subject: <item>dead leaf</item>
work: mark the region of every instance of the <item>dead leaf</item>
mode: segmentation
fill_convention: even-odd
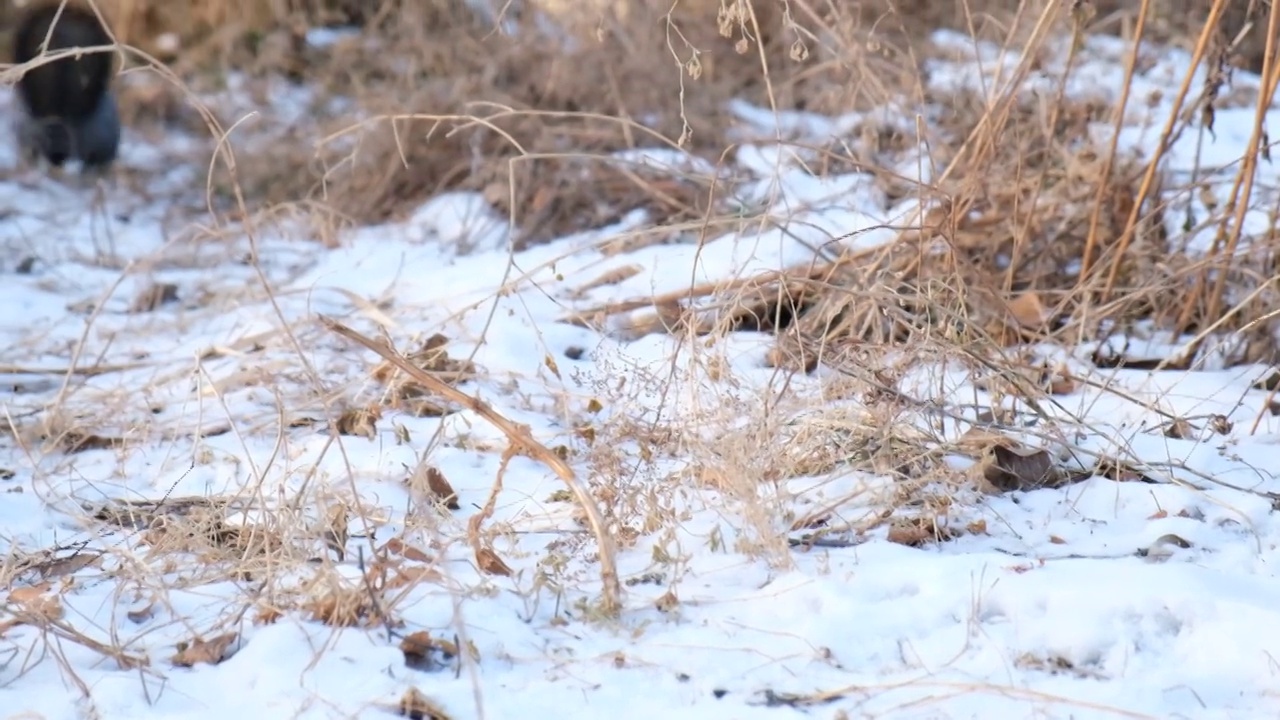
[[[1066,544],[1067,542],[1066,540],[1056,535],[1049,535],[1049,542],[1052,544]]]
[[[210,640],[197,639],[188,644],[179,644],[179,652],[171,659],[174,665],[182,667],[192,667],[199,663],[214,665],[221,663],[228,655],[228,650],[238,638],[238,633],[231,632],[217,636]]]

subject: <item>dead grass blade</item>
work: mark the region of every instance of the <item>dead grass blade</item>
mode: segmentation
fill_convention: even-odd
[[[621,588],[616,567],[616,545],[608,530],[602,513],[587,489],[579,482],[572,470],[562,459],[531,436],[527,427],[518,425],[505,418],[486,403],[443,382],[410,362],[406,358],[383,342],[372,339],[328,317],[320,316],[320,322],[329,330],[372,351],[428,389],[482,417],[503,432],[518,451],[538,460],[552,469],[568,487],[586,515],[597,542],[601,569],[603,610],[609,616],[617,615],[621,608]]]

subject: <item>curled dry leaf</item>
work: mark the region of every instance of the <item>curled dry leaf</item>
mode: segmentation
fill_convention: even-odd
[[[477,564],[484,573],[492,575],[510,576],[513,572],[498,555],[492,550],[488,548],[481,548],[476,551],[475,556]]]
[[[179,652],[171,659],[174,665],[184,667],[191,667],[199,663],[216,665],[223,661],[228,655],[228,651],[232,645],[238,638],[238,633],[231,632],[220,635],[208,640],[197,639],[179,646]]]

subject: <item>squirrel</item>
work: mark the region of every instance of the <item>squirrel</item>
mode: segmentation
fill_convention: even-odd
[[[28,157],[33,161],[42,155],[55,167],[60,167],[68,160],[79,160],[86,171],[104,172],[116,159],[121,133],[119,114],[115,98],[110,89],[114,60],[112,54],[100,51],[69,56],[28,68],[17,84],[22,113],[16,123],[18,139]],[[111,45],[113,41],[99,16],[91,10],[55,1],[35,6],[21,18],[14,35],[13,62],[18,66],[40,57],[47,37],[47,53],[74,48],[86,48]]]

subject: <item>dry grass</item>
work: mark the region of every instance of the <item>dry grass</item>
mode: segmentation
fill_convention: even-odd
[[[958,6],[918,1],[829,4],[702,0],[603,4],[589,14],[552,2],[522,7],[515,40],[460,3],[426,0],[380,4],[102,2],[122,38],[166,59],[192,88],[217,87],[217,69],[237,67],[267,86],[284,76],[354,100],[354,107],[311,113],[315,124],[234,134],[237,164],[214,172],[214,189],[241,220],[297,211],[332,226],[397,218],[444,190],[477,190],[511,219],[522,246],[608,224],[634,208],[647,208],[654,227],[618,243],[630,248],[684,232],[705,239],[767,220],[730,213],[726,179],[683,168],[666,171],[615,158],[618,151],[659,146],[684,149],[720,168],[733,168],[728,101],[742,97],[765,107],[839,113],[928,100],[953,111],[913,134],[867,122],[857,150],[838,143],[808,148],[816,175],[860,168],[875,174],[890,197],[925,197],[932,210],[904,226],[890,249],[843,254],[831,262],[577,313],[570,321],[602,329],[609,317],[631,313],[632,333],[670,332],[690,340],[691,375],[659,377],[620,367],[630,386],[597,388],[602,402],[622,405],[636,392],[668,393],[681,383],[735,383],[711,345],[727,330],[756,329],[776,335],[774,388],[766,405],[728,400],[700,410],[704,426],[728,428],[712,441],[684,427],[640,418],[576,416],[574,442],[547,449],[499,416],[484,415],[511,439],[500,471],[520,451],[552,467],[567,484],[605,576],[605,614],[618,608],[611,545],[628,550],[642,537],[671,538],[678,523],[673,488],[691,485],[717,492],[737,532],[736,548],[785,566],[796,547],[859,541],[877,532],[911,545],[984,530],[952,519],[952,509],[983,493],[1058,485],[1088,473],[1134,476],[1124,457],[1092,458],[1070,473],[1048,459],[1055,433],[1044,429],[1034,447],[1009,439],[1007,397],[1023,412],[1039,416],[1078,381],[1018,348],[1036,340],[1070,344],[1146,324],[1198,335],[1197,349],[1164,365],[1193,367],[1199,342],[1240,330],[1250,339],[1235,361],[1273,361],[1274,245],[1252,238],[1253,271],[1232,263],[1258,164],[1252,156],[1239,164],[1234,193],[1194,222],[1219,229],[1219,246],[1208,258],[1169,250],[1163,220],[1201,190],[1165,179],[1160,157],[1140,158],[1091,142],[1089,124],[1115,121],[1122,109],[1062,95],[1033,103],[1020,91],[1025,74],[1044,60],[1052,37],[1100,31],[1181,44],[1208,65],[1246,64],[1264,72],[1263,109],[1280,80],[1280,67],[1258,33],[1278,19],[1223,0],[1202,0],[1174,14],[1151,0],[1097,3],[1093,13],[1070,14],[1067,3],[978,1]],[[485,575],[511,572],[494,549],[506,529],[486,526],[483,510],[463,538],[441,536],[444,519],[457,507],[448,480],[426,468],[406,479],[424,508],[414,526],[437,544],[423,549],[404,537],[372,540],[379,510],[362,505],[355,487],[305,487],[290,497],[260,487],[243,497],[94,506],[85,520],[133,534],[141,552],[118,550],[111,569],[151,603],[164,603],[166,589],[228,580],[253,589],[219,627],[195,629],[174,663],[218,662],[243,616],[266,624],[293,610],[330,625],[394,627],[397,607],[416,586],[464,595],[431,565],[454,543],[467,542]],[[254,429],[226,410],[222,434],[290,426],[303,399],[335,422],[323,456],[341,455],[341,436],[368,433],[383,409],[403,409],[428,393],[474,409],[485,407],[410,360],[396,366],[420,383],[410,395],[401,384],[366,406],[320,379],[293,336],[268,338],[262,345],[296,349],[297,364],[265,380],[278,394],[278,417]],[[923,61],[942,52],[926,40],[941,25],[1002,42],[1021,53],[1022,63],[993,92],[937,97],[922,81]],[[120,448],[132,442],[125,412],[100,425],[61,406],[68,391],[38,420],[39,432],[13,435],[32,454]],[[911,368],[928,363],[963,365],[996,400],[972,418],[936,405],[938,395],[903,389]],[[27,555],[15,549],[0,567],[0,583],[49,583],[70,568],[103,561],[67,549]],[[812,505],[787,493],[788,479],[862,472],[883,481]],[[1229,90],[1222,73],[1211,73],[1208,87],[1187,87],[1185,105],[1169,119],[1166,135],[1181,133],[1188,117],[1205,117]],[[363,22],[366,34],[319,52],[298,41],[301,31],[332,18]],[[884,161],[927,140],[937,180],[923,186],[883,169]],[[585,535],[566,537],[540,566],[536,589],[573,582],[555,555],[583,554]],[[823,364],[841,376],[820,399],[791,396],[788,379]],[[71,636],[54,611],[33,597],[21,617],[64,639]],[[536,7],[569,22],[571,48],[546,35],[534,20]],[[364,539],[356,578],[335,568],[356,536]],[[687,473],[659,474],[662,458],[694,459]],[[958,454],[977,460],[972,471],[958,472],[942,458]],[[172,122],[170,112],[136,113],[140,126]],[[580,484],[568,460],[586,464],[594,481]],[[176,31],[185,50],[176,56],[160,39]],[[944,430],[966,422],[982,430],[958,437]],[[657,560],[675,575],[681,562],[674,552]],[[823,411],[851,399],[862,410]],[[216,107],[225,128],[238,118]]]

